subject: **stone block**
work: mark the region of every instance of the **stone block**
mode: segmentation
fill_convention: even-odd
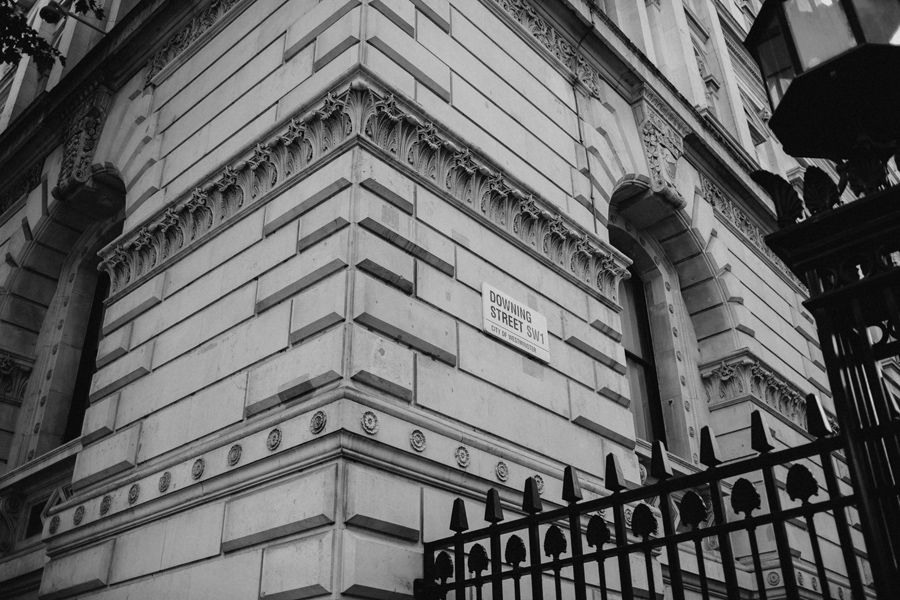
[[[366,52],[363,61],[366,66],[376,75],[385,81],[390,81],[392,86],[408,98],[415,98],[417,84],[414,76],[375,47],[370,45],[366,47]]]
[[[118,406],[119,393],[118,393],[93,403],[86,410],[82,428],[82,433],[81,440],[84,445],[90,444],[102,437],[110,434],[114,431],[115,425],[116,413]]]
[[[345,523],[413,541],[418,541],[420,526],[420,487],[406,481],[384,475],[363,467],[351,464],[348,469]]]
[[[321,32],[316,40],[314,69],[319,70],[346,50],[359,42],[360,20],[361,8],[357,7],[346,14],[327,29]]]
[[[90,400],[94,401],[112,393],[151,371],[154,348],[154,340],[141,346],[96,372],[93,377],[91,384]]]
[[[563,312],[563,340],[568,344],[577,348],[608,367],[621,374],[625,374],[625,355],[623,346],[615,342],[607,336],[590,327],[587,323],[570,314]]]
[[[570,381],[569,388],[572,416],[573,422],[627,448],[635,448],[634,418],[628,408],[601,396],[590,390]]]
[[[100,369],[114,360],[126,354],[130,349],[130,345],[133,326],[133,321],[122,327],[118,328],[109,335],[103,337],[99,342],[95,368]]]
[[[160,569],[166,569],[220,554],[225,503],[218,503],[204,506],[168,519],[165,524],[165,536]]]
[[[683,289],[709,279],[713,276],[709,263],[709,258],[704,254],[698,254],[698,255],[677,264],[675,267],[679,277],[679,283]],[[679,230],[683,229],[683,225],[676,221],[676,224]],[[667,221],[662,222],[667,224]]]
[[[107,585],[115,541],[109,540],[101,544],[63,556],[54,558],[44,568],[39,594],[40,598],[51,600],[82,593],[102,587]]]
[[[597,390],[599,394],[629,409],[631,401],[629,385],[625,376],[615,372],[600,363],[595,363]]]
[[[297,244],[297,251],[300,252],[324,239],[350,223],[351,195],[351,188],[346,188],[329,199],[304,214],[299,223],[299,230]]]
[[[450,7],[449,0],[411,0],[417,9],[446,32],[450,33]]]
[[[372,0],[369,4],[380,12],[408,35],[415,36],[415,27],[416,11],[415,7],[410,0]]]
[[[292,311],[290,337],[290,342],[294,344],[319,332],[343,320],[345,315],[347,280],[347,272],[340,272],[298,294],[292,301]]]
[[[367,190],[361,190],[360,197],[361,204],[359,221],[360,225],[404,249],[429,264],[452,276],[454,272],[455,256],[453,244],[448,240]]]
[[[329,531],[324,533],[310,536],[284,544],[266,548],[264,553],[260,593],[260,597],[269,600],[300,600],[330,593],[333,549],[333,532]]]
[[[360,185],[376,194],[385,200],[396,206],[408,214],[414,214],[414,183],[398,170],[367,152],[361,151],[359,157]]]
[[[417,297],[462,321],[478,329],[482,324],[482,303],[480,294],[426,264],[419,263],[416,270],[416,293]]]
[[[413,361],[415,353],[388,340],[359,327],[354,327],[352,340],[351,363],[351,378],[365,383],[408,401],[412,400],[414,377]]]
[[[245,409],[246,415],[252,415],[341,378],[343,361],[343,328],[336,328],[306,342],[270,360],[251,371],[249,375]]]
[[[368,11],[367,16],[367,42],[378,49],[410,73],[421,83],[446,102],[450,101],[450,68],[381,13],[376,11]]]
[[[309,248],[260,277],[258,286],[256,308],[259,313],[348,265],[348,230],[345,229]]]
[[[344,529],[342,536],[343,556],[343,594],[379,600],[393,599],[400,600],[413,600],[413,578],[409,575],[420,571],[423,554],[414,547],[407,547],[365,537]]]
[[[327,2],[322,2],[309,11],[294,23],[287,31],[284,47],[284,61],[286,62],[312,42],[324,31],[361,3],[361,0],[334,0]]]
[[[622,337],[621,328],[621,319],[620,314],[594,298],[588,298],[588,324],[592,327],[604,333],[616,342],[620,342]]]
[[[452,319],[417,301],[407,297],[400,292],[360,273],[356,280],[353,314],[354,320],[383,333],[454,366],[457,360],[456,327]]]
[[[359,230],[357,234],[357,249],[356,266],[362,270],[400,289],[408,294],[412,292],[415,269],[415,261],[413,257],[403,251],[380,238],[370,234],[363,230]]]
[[[722,303],[722,294],[715,279],[711,279],[682,291],[682,297],[688,310],[692,315]]]
[[[481,332],[465,326],[459,326],[460,350],[459,368],[476,376],[490,382],[516,395],[567,418],[569,417],[568,393],[564,377],[534,359],[508,347]]]
[[[107,308],[104,316],[103,333],[107,335],[120,326],[162,301],[166,275],[162,273],[152,279],[118,300]]]
[[[255,363],[288,347],[290,316],[290,303],[284,303],[239,325],[183,356],[179,360],[171,362],[129,386],[120,399],[117,417],[117,428],[122,426],[173,403],[230,376]]]
[[[244,547],[300,532],[334,522],[337,468],[333,465],[253,492],[229,501],[226,506],[221,550],[228,552]]]
[[[266,205],[263,233],[269,235],[282,226],[306,213],[351,185],[347,176],[351,172],[352,162],[352,152],[346,152],[339,157],[326,164],[300,182],[287,189]]]
[[[135,466],[138,446],[140,438],[141,424],[139,423],[84,448],[77,456],[72,479],[73,488],[80,489],[92,484],[114,474],[127,470]]]

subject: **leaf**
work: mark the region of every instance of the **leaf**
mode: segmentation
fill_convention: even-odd
[[[595,547],[599,550],[605,544],[609,542],[610,538],[610,532],[603,518],[598,515],[594,515],[590,519],[588,523],[586,534],[587,543],[589,547]]]
[[[655,534],[658,530],[658,524],[657,520],[649,506],[644,503],[640,503],[635,507],[632,517],[632,522],[631,527],[633,532],[646,540],[650,535]]]
[[[445,581],[453,575],[453,562],[448,553],[443,551],[437,555],[435,562],[435,572],[436,578]]]
[[[786,489],[791,500],[799,499],[804,504],[808,502],[809,498],[818,494],[818,483],[807,467],[798,463],[793,465],[788,472],[786,484]]]
[[[708,510],[702,498],[696,493],[692,491],[687,491],[683,497],[680,504],[681,521],[693,529],[697,528],[699,524],[706,521],[708,516]]]
[[[840,204],[840,196],[836,185],[827,173],[815,166],[811,166],[806,169],[804,178],[803,193],[803,199],[806,206],[812,214],[818,214],[828,210]]]
[[[751,178],[764,189],[771,197],[775,206],[779,227],[786,227],[795,223],[798,218],[802,215],[803,205],[794,187],[781,177],[766,171],[759,170],[751,173]]]
[[[567,540],[559,527],[555,525],[551,525],[545,536],[544,543],[544,551],[546,556],[552,556],[555,561],[560,555],[566,552],[567,548]]]
[[[754,485],[748,480],[744,478],[740,478],[735,483],[732,490],[731,502],[732,506],[736,513],[742,513],[746,517],[750,517],[753,511],[761,508],[761,498]]]
[[[468,570],[478,576],[483,571],[487,569],[489,565],[489,559],[484,548],[481,544],[476,543],[472,547],[469,554],[468,563]]]
[[[512,535],[508,540],[506,546],[504,556],[507,563],[511,564],[515,567],[526,559],[526,549],[523,540],[517,535]]]

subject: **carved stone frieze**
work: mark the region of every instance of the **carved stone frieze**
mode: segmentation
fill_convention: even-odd
[[[390,94],[379,93],[364,81],[357,81],[339,93],[329,93],[319,108],[289,122],[281,132],[256,146],[250,155],[228,166],[102,253],[101,267],[110,274],[113,295],[142,279],[153,270],[227,222],[266,195],[329,154],[334,149],[356,136],[372,143],[426,183],[455,199],[462,207],[519,242],[612,301],[617,302],[618,283],[627,271],[627,259],[609,246],[573,226],[551,208],[550,204],[537,198],[506,175],[490,166],[486,158],[450,139],[449,135],[404,106]]]
[[[111,92],[100,86],[94,93],[82,102],[64,127],[63,154],[57,186],[52,192],[56,198],[67,198],[78,186],[87,182],[90,177],[93,157],[106,117],[111,98]]]
[[[684,153],[684,137],[689,131],[687,124],[658,96],[648,88],[643,87],[638,108],[641,120],[640,128],[645,154],[650,172],[651,190],[660,195],[673,204],[680,207],[685,203],[675,184],[677,163]]]
[[[701,370],[701,377],[704,383],[708,404],[713,404],[749,396],[753,397],[763,402],[794,423],[806,430],[807,424],[805,395],[803,391],[788,382],[763,363],[751,356],[745,354],[731,358]]]
[[[167,41],[165,45],[148,61],[147,70],[145,77],[145,85],[148,85],[155,75],[159,73],[162,69],[183,52],[204,33],[208,30],[239,2],[239,0],[213,0],[206,8],[195,17],[182,29]]]
[[[17,406],[21,404],[28,378],[32,370],[32,362],[0,351],[0,400]]]
[[[25,171],[25,174],[14,180],[14,182],[0,197],[0,215],[8,209],[21,198],[21,197],[39,185],[41,181],[41,176],[43,171],[44,161],[40,160]]]
[[[22,497],[16,494],[12,494],[4,497],[0,497],[0,556],[13,550],[18,524],[23,512],[23,504]]]
[[[560,33],[544,19],[540,17],[532,6],[524,0],[494,0],[502,8],[552,54],[566,66],[589,91],[592,95],[599,98],[600,94],[598,83],[600,79],[599,74],[577,50],[574,46],[564,39]]]
[[[808,294],[806,287],[774,253],[765,242],[766,232],[756,225],[744,211],[728,198],[724,194],[708,177],[700,173],[702,196],[712,207],[741,233],[746,243],[758,251],[779,271],[804,292]]]

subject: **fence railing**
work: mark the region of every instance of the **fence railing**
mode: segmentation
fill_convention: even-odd
[[[526,479],[522,509],[527,514],[513,521],[505,521],[498,491],[492,487],[485,498],[485,528],[469,531],[464,500],[456,498],[450,520],[451,536],[424,544],[424,578],[416,581],[416,600],[443,600],[453,591],[456,599],[546,598],[585,600],[593,593],[606,598],[662,597],[664,563],[672,599],[685,600],[686,583],[704,598],[801,598],[798,573],[808,572],[806,592],[825,598],[867,598],[857,556],[864,555],[858,533],[855,537],[846,515],[856,499],[854,493],[842,494],[841,480],[835,470],[833,453],[842,447],[841,437],[832,432],[817,397],[809,395],[809,430],[817,439],[802,446],[775,451],[769,428],[758,410],[751,417],[751,447],[758,455],[726,463],[721,460],[714,435],[707,427],[702,430],[700,461],[706,468],[702,471],[674,478],[664,445],[654,444],[649,474],[657,482],[635,489],[627,489],[616,455],[607,455],[604,482],[608,495],[584,502],[576,471],[568,466],[564,472],[562,507],[545,512],[534,478]],[[742,565],[736,563],[732,541],[742,535]],[[760,529],[771,525],[774,540],[765,535],[766,552],[760,552]],[[897,426],[872,434],[897,438]],[[831,551],[827,565],[821,547],[828,537]],[[776,480],[776,469],[788,469],[783,485]],[[780,486],[785,487],[790,506],[783,507]],[[810,545],[796,543],[804,528]],[[731,483],[727,499],[733,511],[726,511],[726,482]],[[812,556],[800,556],[795,545],[804,547]],[[704,545],[716,547],[718,553],[705,551]],[[843,558],[844,565],[834,564],[835,556]],[[682,567],[683,557],[691,564]]]

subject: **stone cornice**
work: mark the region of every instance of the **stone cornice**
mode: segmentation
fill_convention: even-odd
[[[572,73],[578,81],[586,87],[590,94],[596,97],[600,98],[600,90],[598,84],[601,78],[599,73],[582,54],[559,33],[556,29],[537,13],[535,9],[525,0],[492,0],[499,6]]]
[[[746,352],[742,352],[722,360],[700,367],[701,378],[704,384],[708,404],[713,405],[750,396],[765,404],[802,429],[807,429],[805,393],[789,382],[761,360]]]
[[[739,237],[750,247],[762,256],[772,266],[774,271],[778,273],[801,293],[808,297],[809,293],[807,289],[780,258],[778,258],[765,241],[766,232],[753,221],[739,206],[725,195],[720,188],[700,171],[701,189],[702,196],[714,209],[716,213],[739,233]]]
[[[610,246],[575,225],[522,184],[497,168],[489,159],[455,139],[447,130],[428,120],[423,114],[366,79],[360,78],[327,94],[316,108],[292,119],[248,152],[220,169],[204,182],[101,251],[101,267],[109,273],[112,283],[111,298],[121,295],[238,218],[275,195],[356,137],[376,146],[423,182],[455,200],[459,205],[503,233],[610,302],[616,304],[618,283],[627,271],[628,259]]]

